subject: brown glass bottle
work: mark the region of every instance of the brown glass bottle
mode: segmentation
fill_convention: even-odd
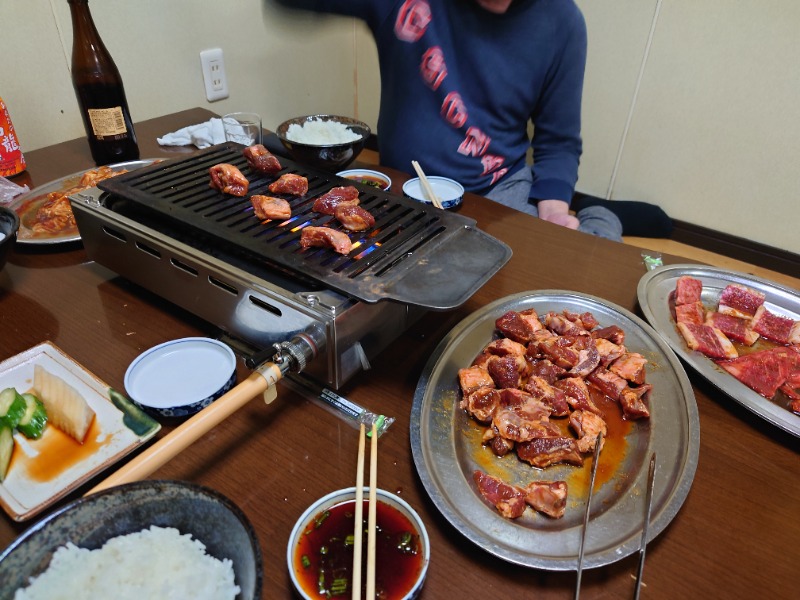
[[[111,56],[100,38],[90,13],[87,0],[68,0],[71,12],[73,31],[73,42],[71,74],[93,159],[98,165],[139,159],[139,150],[120,74]]]

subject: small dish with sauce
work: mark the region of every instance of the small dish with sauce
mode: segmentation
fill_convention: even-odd
[[[353,537],[356,488],[352,487],[332,492],[313,503],[298,519],[292,531],[287,548],[287,564],[294,587],[300,597],[306,600],[315,600],[332,596],[352,597]],[[377,506],[376,510],[378,535],[376,539],[376,596],[390,600],[410,600],[418,596],[423,586],[430,557],[429,539],[424,524],[414,509],[400,497],[379,488],[376,492]],[[366,579],[368,488],[364,489],[364,519],[362,587]]]
[[[375,187],[383,191],[389,191],[392,184],[391,178],[384,174],[378,171],[366,169],[353,169],[349,170],[337,172],[337,176],[352,180],[363,184]]]

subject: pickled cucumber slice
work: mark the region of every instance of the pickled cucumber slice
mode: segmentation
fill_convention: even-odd
[[[25,401],[15,388],[6,388],[0,392],[0,423],[5,423],[12,430],[17,427],[20,419],[25,412],[26,406]]]
[[[13,438],[13,429],[0,420],[0,483],[5,479],[12,456],[14,443]]]
[[[17,426],[18,430],[29,439],[37,439],[41,437],[45,428],[48,418],[44,404],[35,395],[28,393],[21,395],[26,403],[26,409]]]

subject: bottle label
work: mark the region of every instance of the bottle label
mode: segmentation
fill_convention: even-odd
[[[16,134],[7,109],[1,97],[0,100],[0,176],[9,177],[17,174],[25,170],[26,166],[25,160],[17,139]]]
[[[89,118],[91,123],[94,134],[97,138],[102,138],[111,136],[120,135],[127,133],[122,108],[118,106],[117,107],[100,109],[88,109]]]

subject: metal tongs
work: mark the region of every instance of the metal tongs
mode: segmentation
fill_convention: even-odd
[[[600,431],[596,440],[592,467],[586,505],[583,521],[578,560],[576,585],[573,599],[578,600],[580,593],[586,534],[588,523],[596,473],[599,460],[599,454],[603,439],[603,435]]]
[[[641,543],[640,541],[639,562],[634,594],[634,600],[638,600],[639,596],[644,565],[648,531],[651,513],[653,491],[654,487],[654,482],[656,459],[656,455],[654,451],[650,460],[646,496],[646,504]]]

